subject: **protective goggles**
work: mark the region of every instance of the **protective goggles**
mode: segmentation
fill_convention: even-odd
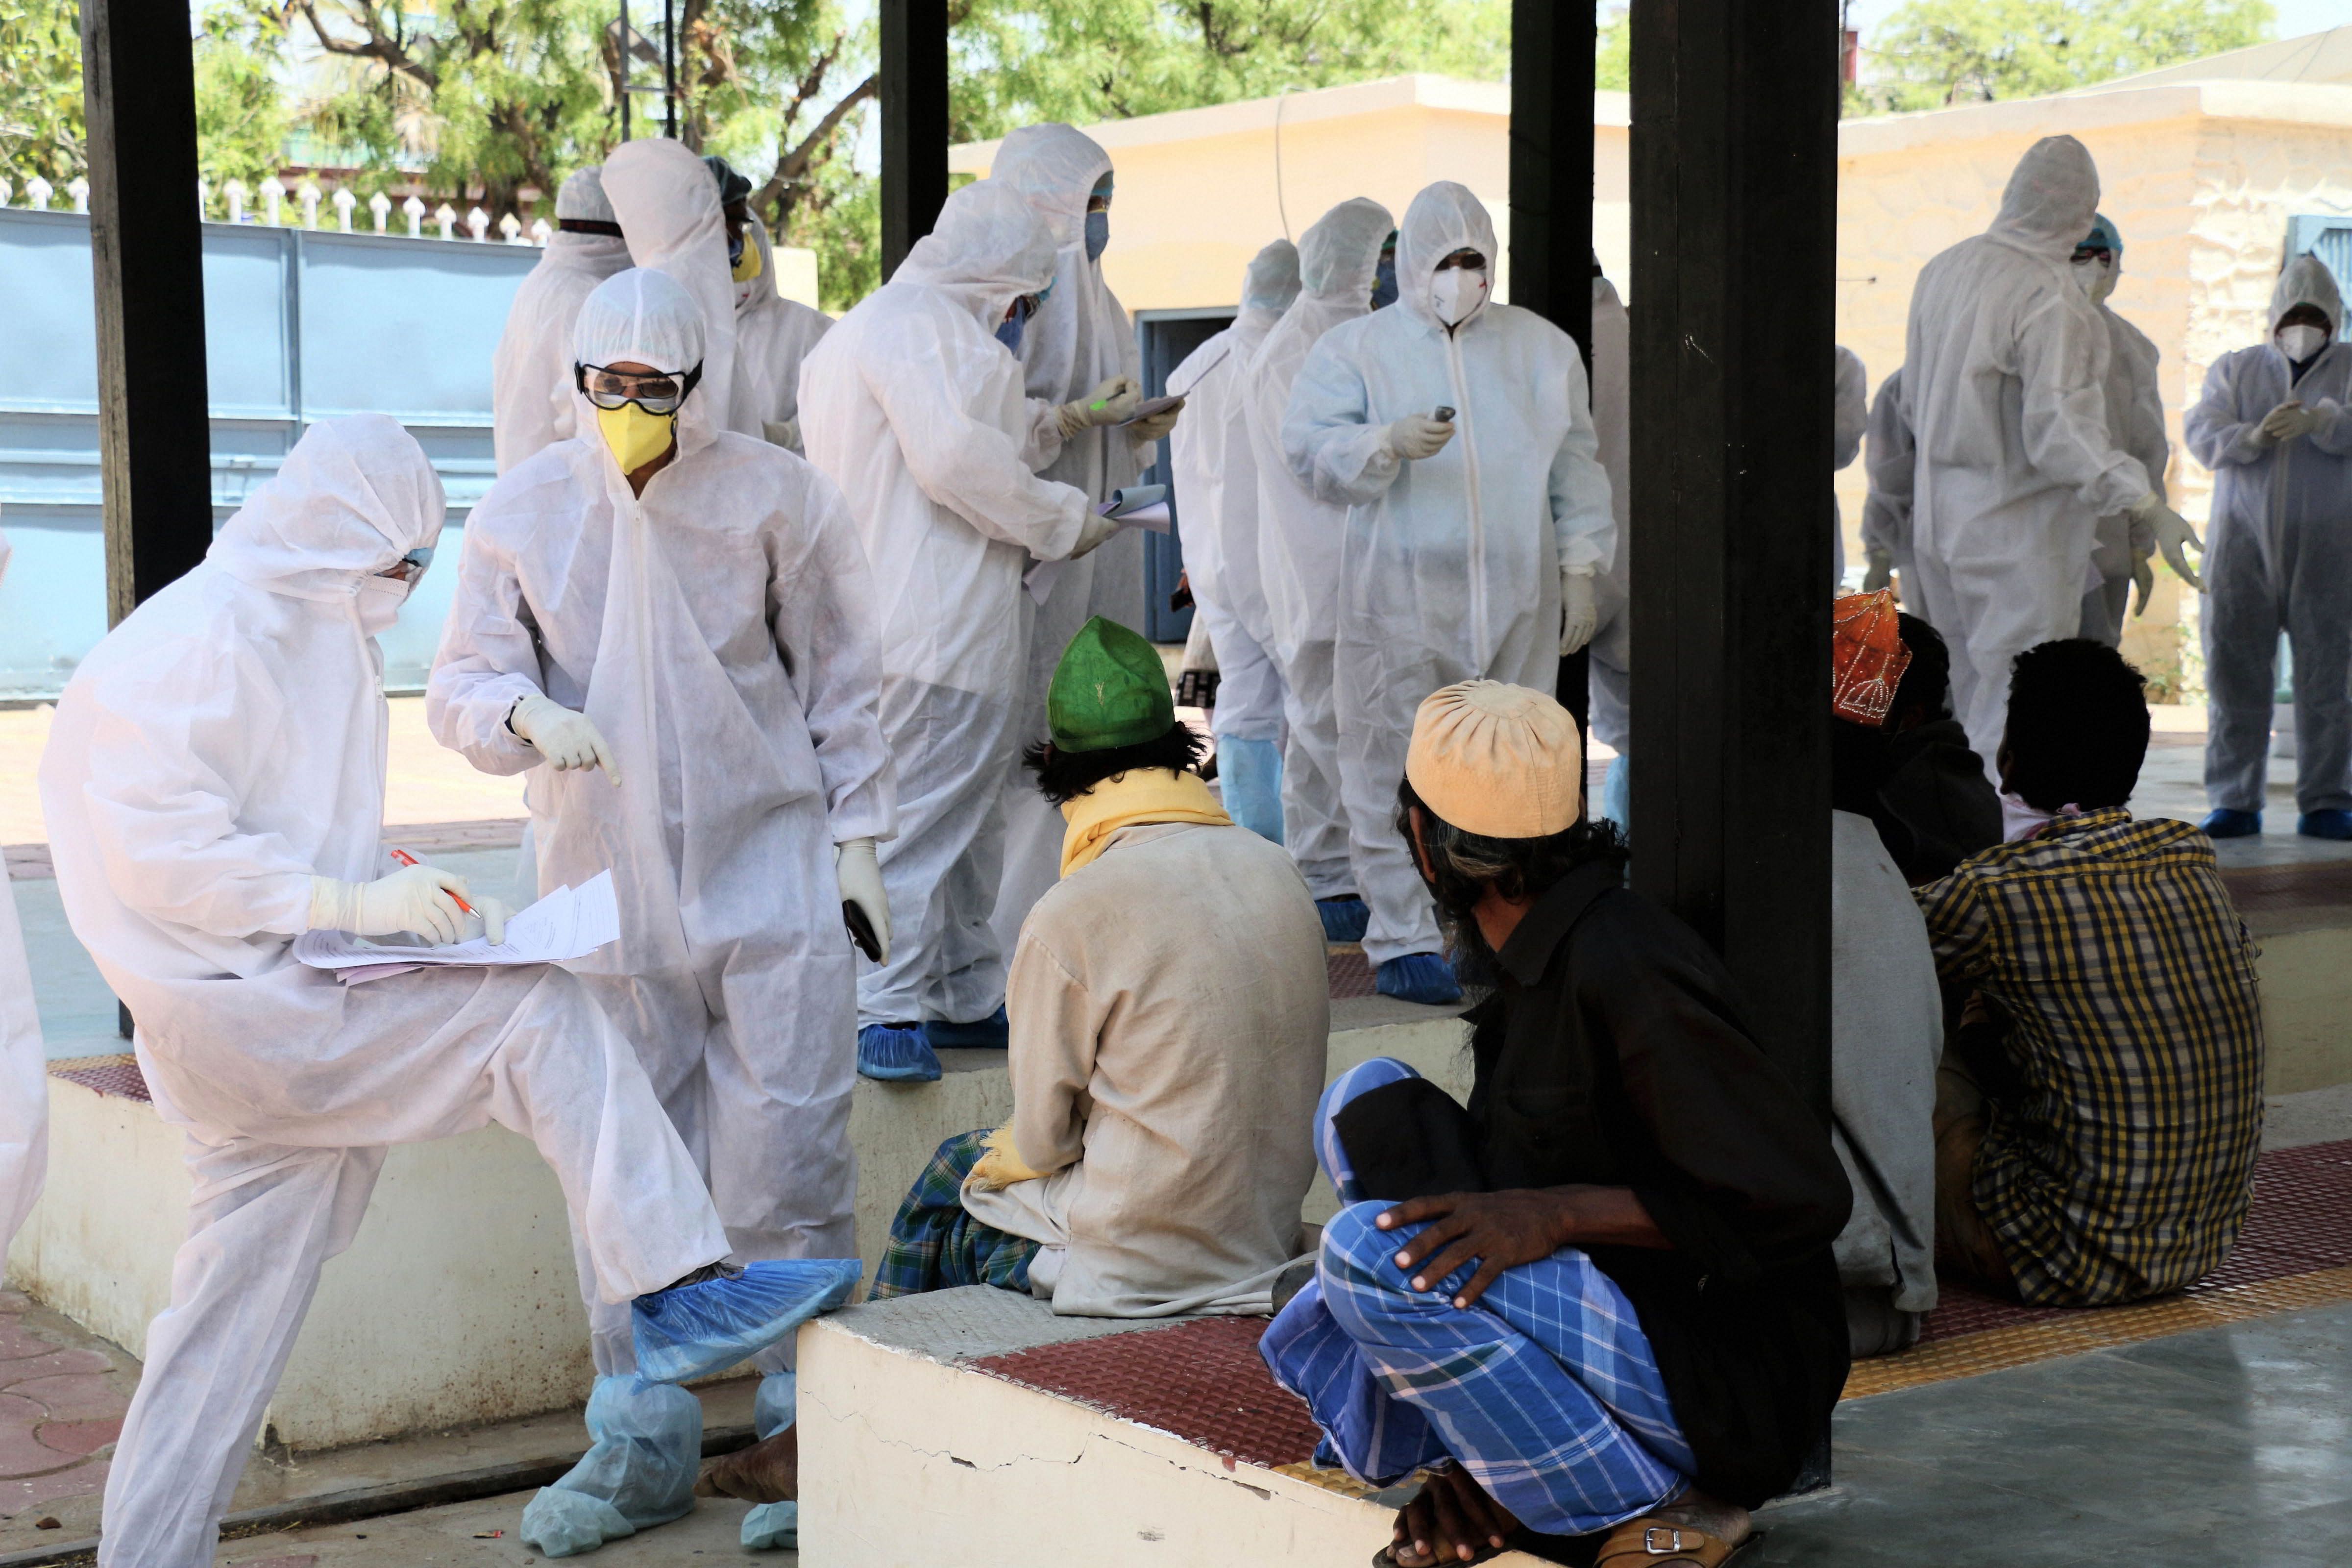
[[[425,574],[435,553],[434,548],[428,545],[410,550],[390,567],[376,575],[395,579],[412,587]]]
[[[678,376],[667,374],[625,373],[581,363],[575,365],[575,384],[595,408],[615,410],[633,402],[648,414],[664,415],[674,413],[698,384],[703,371],[699,363]]]
[[[2085,246],[2076,247],[2071,258],[2075,262],[2096,262],[2103,265],[2112,264],[2115,253],[2107,247]]]

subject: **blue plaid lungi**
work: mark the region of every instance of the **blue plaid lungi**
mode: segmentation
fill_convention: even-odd
[[[1317,1275],[1267,1329],[1260,1351],[1276,1378],[1306,1401],[1324,1435],[1316,1457],[1370,1485],[1387,1485],[1422,1468],[1455,1461],[1528,1528],[1547,1534],[1584,1535],[1650,1511],[1683,1489],[1696,1463],[1676,1423],[1654,1353],[1623,1292],[1579,1249],[1563,1248],[1548,1258],[1508,1270],[1467,1310],[1450,1304],[1475,1267],[1466,1265],[1431,1291],[1413,1291],[1393,1256],[1420,1226],[1381,1232],[1374,1221],[1390,1205],[1370,1199],[1355,1181],[1331,1119],[1353,1097],[1414,1073],[1401,1062],[1378,1058],[1347,1071],[1327,1089],[1317,1113],[1317,1155],[1345,1206],[1325,1231]]]

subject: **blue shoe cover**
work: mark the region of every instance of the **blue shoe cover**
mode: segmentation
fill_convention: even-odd
[[[937,1081],[941,1076],[941,1066],[921,1026],[877,1024],[863,1026],[858,1032],[858,1071],[863,1077],[884,1081]]]
[[[741,1524],[740,1543],[745,1550],[797,1550],[798,1501],[787,1500],[753,1506],[745,1516]]]
[[[2256,836],[2262,832],[2262,818],[2260,813],[2224,808],[2219,808],[2210,813],[2200,825],[2200,829],[2208,837],[2216,839]]]
[[[1464,994],[1449,964],[1441,955],[1418,952],[1386,961],[1378,966],[1375,976],[1376,988],[1381,994],[1411,1002],[1431,1005],[1447,1005],[1460,1001]]]
[[[1278,845],[1285,842],[1280,791],[1282,767],[1280,745],[1273,741],[1220,737],[1217,741],[1217,763],[1222,803],[1235,823]]]
[[[1322,923],[1327,942],[1357,942],[1361,941],[1369,926],[1369,907],[1360,897],[1350,897],[1317,900],[1317,909]]]
[[[863,1267],[856,1258],[757,1261],[748,1264],[740,1275],[676,1288],[637,1298],[633,1304],[634,1341],[640,1375],[654,1382],[682,1383],[735,1365],[783,1339],[809,1319],[845,1303],[857,1282]]]
[[[1009,1044],[1009,1023],[1005,1007],[1001,1005],[986,1018],[968,1023],[956,1023],[940,1020],[927,1021],[922,1027],[932,1050],[946,1048],[982,1048],[1006,1049]]]
[[[2299,835],[2331,840],[2352,840],[2352,813],[2340,809],[2326,809],[2302,815],[2297,830]]]
[[[592,1447],[566,1476],[537,1493],[524,1509],[520,1538],[551,1558],[581,1554],[614,1540],[681,1517],[694,1507],[693,1488],[700,1467],[703,1410],[698,1398],[685,1390],[635,1375],[598,1376],[586,1412]]]
[[[758,1439],[765,1440],[794,1424],[796,1419],[796,1373],[792,1371],[765,1373],[755,1396],[754,1430]]]

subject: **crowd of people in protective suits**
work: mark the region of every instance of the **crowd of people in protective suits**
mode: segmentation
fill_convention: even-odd
[[[1063,865],[1063,823],[1015,769],[1046,736],[1046,685],[1077,629],[1142,607],[1142,540],[1110,508],[1169,440],[1192,588],[1223,676],[1213,723],[1231,815],[1285,844],[1332,941],[1361,941],[1383,994],[1436,1004],[1462,994],[1396,809],[1417,707],[1436,689],[1482,679],[1549,691],[1563,654],[1591,647],[1593,731],[1621,754],[1603,810],[1622,822],[1628,731],[1626,310],[1594,264],[1594,375],[1564,331],[1492,297],[1500,254],[1486,205],[1460,184],[1433,184],[1403,213],[1349,199],[1248,264],[1239,313],[1145,402],[1133,328],[1103,277],[1115,184],[1104,149],[1066,125],[1008,136],[987,179],[957,190],[892,279],[837,321],[782,298],[746,180],[667,140],[632,142],[563,184],[557,232],[518,295],[495,361],[499,479],[469,515],[426,710],[433,734],[488,773],[527,773],[531,856],[541,892],[614,872],[621,940],[566,967],[429,968],[350,986],[291,955],[305,931],[499,939],[507,910],[442,870],[382,863],[386,715],[377,644],[431,560],[446,509],[431,462],[388,416],[318,423],[189,574],[142,605],[81,665],[60,702],[40,784],[71,923],[130,1010],[158,1111],[189,1132],[193,1223],[110,1473],[103,1563],[188,1568],[210,1562],[218,1521],[325,1260],[351,1243],[387,1147],[499,1121],[534,1139],[568,1202],[597,1367],[587,1456],[525,1510],[522,1539],[558,1557],[677,1518],[693,1505],[702,1415],[683,1380],[751,1358],[763,1439],[793,1425],[793,1329],[855,1280],[849,1101],[855,1078],[937,1079],[941,1047],[1003,1045],[1007,948]],[[1937,257],[1920,278],[1905,364],[1865,406],[1864,366],[1838,351],[1838,463],[1868,450],[1867,563],[1948,638],[1959,713],[1990,765],[2014,655],[2056,637],[2118,637],[2128,587],[2159,548],[2186,579],[2193,532],[2167,505],[2154,349],[2105,305],[2123,253],[2081,145],[2055,137],[2027,154],[1991,230]],[[2307,258],[2280,279],[2271,341],[2218,363],[2186,427],[2192,451],[2220,472],[2208,625],[2216,835],[2258,829],[2274,646],[2294,639],[2305,831],[2352,837],[2347,621],[2333,605],[2351,431],[2336,288]],[[0,1128],[0,1156],[27,1169],[0,1212],[19,1218],[38,1182],[39,1127]],[[795,1505],[777,1500],[747,1516],[746,1545],[791,1545]]]

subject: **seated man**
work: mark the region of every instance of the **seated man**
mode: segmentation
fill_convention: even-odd
[[[1898,617],[1899,636],[1910,657],[1881,729],[1885,739],[1876,748],[1867,812],[1907,885],[1916,887],[1948,875],[1961,860],[2002,840],[1999,796],[1950,707],[1950,654],[1941,636],[1924,620],[1905,613]]]
[[[1824,1434],[1849,1364],[1833,1241],[1849,1215],[1850,1193],[1825,1125],[1745,1027],[1724,965],[1692,931],[1622,886],[1626,852],[1612,826],[1579,824],[1581,752],[1572,719],[1547,694],[1475,680],[1437,691],[1419,709],[1401,791],[1400,826],[1472,969],[1495,972],[1499,992],[1472,1014],[1476,1075],[1467,1112],[1402,1063],[1377,1058],[1340,1075],[1317,1109],[1317,1152],[1345,1206],[1324,1232],[1318,1274],[1284,1308],[1260,1345],[1275,1377],[1307,1401],[1325,1436],[1317,1458],[1384,1485],[1427,1467],[1433,1480],[1402,1514],[1389,1558],[1402,1568],[1483,1555],[1520,1530],[1562,1536],[1610,1531],[1598,1563],[1714,1566],[1752,1531],[1746,1510],[1785,1489]]]
[[[2000,763],[2007,810],[2028,818],[2009,842],[1981,853],[1918,895],[1946,991],[1971,988],[1996,1037],[1990,1051],[1967,1048],[1980,1032],[1964,1027],[1940,1074],[1937,1111],[1937,1210],[1941,1258],[1993,1289],[2036,1305],[2095,1305],[2129,1300],[2184,1287],[2222,1262],[2246,1215],[2263,1109],[2263,1037],[2252,942],[2235,912],[2208,840],[2192,826],[2167,819],[2135,820],[2127,810],[2150,734],[2141,676],[2113,649],[2089,640],[2039,644],[2015,658]]]
[[[1853,1355],[1860,1357],[1900,1352],[1916,1342],[1922,1315],[1935,1306],[1933,1119],[1937,1066],[1943,1047],[1943,1004],[1926,931],[1906,881],[1872,816],[1880,806],[1895,737],[1886,726],[1923,661],[1888,591],[1837,600],[1833,653],[1832,779],[1832,1098],[1834,1142],[1854,1194],[1853,1213],[1835,1245]],[[1960,736],[1956,753],[1982,784],[1981,765]]]

